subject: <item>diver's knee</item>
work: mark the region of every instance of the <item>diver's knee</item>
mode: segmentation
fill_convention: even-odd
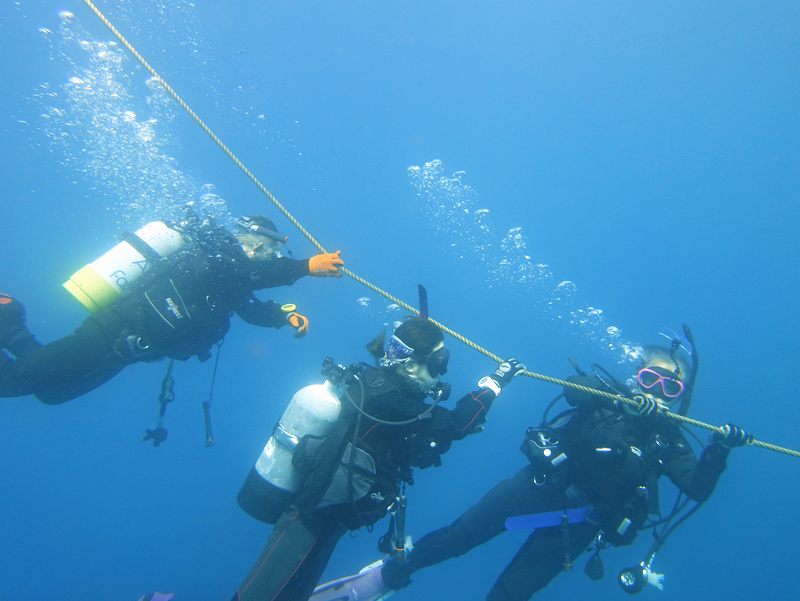
[[[59,405],[75,399],[81,395],[58,390],[47,390],[45,391],[35,391],[34,396],[41,402],[48,405]]]
[[[457,520],[433,534],[432,541],[438,550],[445,548],[450,557],[462,555],[481,543],[481,538],[480,533],[476,532],[461,520]]]

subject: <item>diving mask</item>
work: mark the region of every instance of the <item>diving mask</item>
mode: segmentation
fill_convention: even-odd
[[[387,364],[395,364],[404,362],[413,359],[419,363],[426,366],[430,375],[435,378],[446,373],[450,355],[449,350],[443,345],[423,359],[415,356],[415,350],[403,342],[400,338],[393,334],[388,343],[385,353],[385,359]]]
[[[637,381],[641,389],[663,398],[669,401],[673,401],[682,395],[685,389],[685,385],[680,379],[676,378],[674,373],[666,369],[653,366],[655,367],[644,367],[637,372]]]

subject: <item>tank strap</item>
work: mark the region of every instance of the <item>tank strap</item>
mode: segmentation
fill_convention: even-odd
[[[134,233],[128,232],[124,232],[121,237],[123,241],[127,242],[129,244],[138,252],[150,262],[154,263],[159,261],[163,258],[148,244],[144,240]]]

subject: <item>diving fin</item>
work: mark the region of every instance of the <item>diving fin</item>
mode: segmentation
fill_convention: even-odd
[[[308,601],[383,601],[387,599],[396,591],[389,588],[384,582],[380,572],[385,560],[381,559],[364,567],[356,574],[337,579],[317,586]]]
[[[169,601],[173,599],[175,593],[168,593],[154,592],[141,596],[138,601]]]

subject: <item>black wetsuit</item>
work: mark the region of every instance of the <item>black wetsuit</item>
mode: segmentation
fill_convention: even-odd
[[[382,570],[383,579],[392,589],[408,585],[410,575],[417,570],[463,554],[503,532],[507,518],[589,505],[594,507],[587,521],[569,525],[566,537],[562,526],[539,528],[532,533],[499,577],[486,598],[491,601],[525,601],[548,584],[562,570],[567,557],[570,562],[588,547],[601,529],[612,544],[630,544],[649,513],[657,513],[657,479],[664,474],[690,498],[702,502],[710,496],[724,467],[729,450],[715,442],[707,447],[698,460],[675,423],[662,417],[649,418],[634,416],[608,406],[606,400],[567,388],[565,397],[576,408],[558,434],[568,458],[561,469],[546,477],[536,465],[530,463],[496,486],[452,524],[428,534],[417,541],[408,561],[401,563],[389,562]],[[571,378],[594,389],[602,386],[597,380],[586,378]]]
[[[384,425],[358,413],[350,402],[343,400],[342,414],[333,431],[312,453],[306,465],[308,472],[304,485],[288,510],[283,513],[273,529],[262,554],[233,598],[242,601],[303,601],[311,595],[340,537],[348,530],[372,524],[385,515],[388,507],[395,499],[401,482],[411,483],[411,467],[440,466],[441,455],[450,448],[452,441],[462,439],[481,425],[495,397],[488,389],[464,395],[452,411],[436,405],[426,418],[404,425]],[[355,382],[348,387],[349,396],[370,415],[388,421],[408,420],[430,409],[424,395],[390,370],[374,368],[362,364],[360,376],[363,388]],[[375,461],[374,475],[357,472],[359,491],[353,479],[348,480],[349,467],[343,457],[344,449],[350,449],[353,441]],[[342,478],[350,492],[351,500],[335,494],[337,476]],[[252,500],[243,499],[240,492],[240,504],[252,504]],[[247,482],[260,477],[252,470]],[[295,451],[295,465],[299,461]]]
[[[31,342],[33,338],[19,319],[6,325],[7,333],[0,332],[0,343],[13,327],[15,339],[27,340],[26,344],[2,344],[3,348],[15,356],[15,360],[0,350],[0,398],[33,394],[47,404],[63,403],[88,392],[110,379],[128,365],[140,361],[152,361],[167,357],[184,360],[194,355],[205,361],[213,344],[221,340],[229,329],[231,315],[235,313],[251,324],[276,328],[286,324],[285,316],[277,302],[257,300],[252,292],[257,289],[291,284],[309,273],[308,261],[283,258],[260,262],[251,261],[237,244],[235,237],[217,227],[202,238],[196,235],[188,248],[157,262],[118,300],[88,317],[74,333],[43,346]],[[132,352],[127,340],[138,340],[138,345]]]

